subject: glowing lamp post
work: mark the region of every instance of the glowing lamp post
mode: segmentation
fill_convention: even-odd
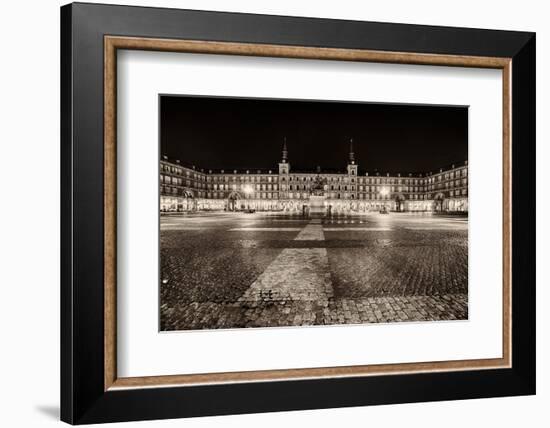
[[[243,191],[247,197],[250,197],[253,191],[252,187],[250,185],[247,185],[243,186]]]
[[[389,189],[386,187],[382,187],[379,192],[382,197],[383,200],[385,200],[389,194]],[[384,205],[384,212],[387,213],[387,206],[385,202]]]
[[[243,191],[245,195],[246,199],[249,199],[251,194],[252,194],[253,190],[251,186],[249,185],[244,185],[242,188]],[[249,203],[247,203],[247,209],[250,209]]]

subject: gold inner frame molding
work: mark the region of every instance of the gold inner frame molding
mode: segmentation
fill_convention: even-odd
[[[133,37],[105,36],[104,41],[104,387],[105,391],[113,389],[247,382],[274,381],[320,378],[355,377],[360,376],[505,368],[511,367],[511,271],[511,180],[512,176],[511,153],[511,58],[427,54],[348,49],[221,42],[162,39]],[[116,185],[117,181],[116,158],[116,125],[117,53],[118,49],[269,57],[406,64],[450,66],[501,69],[503,85],[503,219],[503,312],[502,329],[503,341],[502,358],[391,364],[233,372],[121,378],[117,376],[116,262],[117,250]]]

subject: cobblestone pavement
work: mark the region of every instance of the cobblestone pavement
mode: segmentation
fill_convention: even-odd
[[[364,216],[310,220],[299,217],[255,214],[226,213],[161,217],[161,330],[318,325],[468,319],[468,227],[466,218],[437,216],[426,214],[371,214]]]

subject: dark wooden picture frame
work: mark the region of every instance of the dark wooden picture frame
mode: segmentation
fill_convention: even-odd
[[[531,33],[314,19],[87,4],[71,4],[61,8],[61,188],[62,192],[61,245],[61,419],[73,424],[334,407],[533,394],[535,389],[535,34]],[[503,355],[501,359],[338,367],[138,378],[117,378],[116,372],[116,49],[127,49],[336,60],[479,67],[501,69],[503,74]]]

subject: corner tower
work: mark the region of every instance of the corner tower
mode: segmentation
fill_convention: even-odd
[[[347,169],[348,175],[348,185],[347,183],[349,197],[352,199],[357,199],[357,182],[358,166],[355,161],[355,157],[353,145],[353,140],[351,137],[349,147],[349,153]]]
[[[288,198],[288,186],[290,165],[288,162],[288,154],[286,137],[284,137],[283,141],[281,162],[280,160],[279,165],[279,199],[284,199]]]

